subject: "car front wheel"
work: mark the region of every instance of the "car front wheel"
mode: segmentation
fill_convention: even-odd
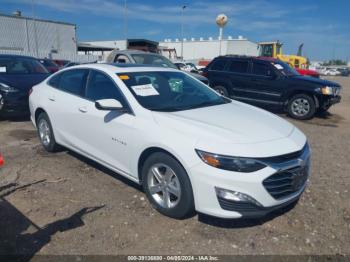
[[[293,118],[301,120],[311,119],[314,115],[316,110],[316,107],[314,99],[310,96],[305,94],[297,94],[290,99],[288,103],[288,114]]]
[[[194,213],[194,204],[192,187],[188,175],[180,163],[176,159],[165,153],[159,152],[151,155],[145,162],[142,169],[142,184],[147,197],[157,211],[165,215],[173,218],[180,219],[188,217]]]
[[[37,121],[37,130],[39,138],[42,144],[46,151],[50,152],[54,152],[58,150],[59,146],[56,142],[53,131],[51,123],[47,114],[43,112],[38,116]]]

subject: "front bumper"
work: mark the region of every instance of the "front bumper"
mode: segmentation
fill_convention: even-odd
[[[28,94],[21,92],[12,93],[0,92],[0,101],[1,99],[0,114],[3,115],[9,115],[28,114],[29,112],[29,103]]]
[[[264,216],[273,211],[286,207],[297,201],[307,185],[307,181],[310,171],[310,152],[308,148],[304,147],[301,151],[290,154],[290,158],[274,158],[268,167],[253,173],[241,173],[222,170],[212,167],[204,163],[201,163],[195,166],[190,170],[193,190],[194,194],[196,210],[201,213],[223,218],[239,218],[243,217],[256,218]],[[216,188],[241,193],[248,196],[258,202],[240,202],[221,198],[217,193]],[[305,172],[301,180],[298,172],[293,175],[292,171],[301,167]],[[291,172],[290,177],[280,183],[278,181],[278,176],[283,179],[286,175],[285,172]],[[271,182],[271,178],[277,180]]]

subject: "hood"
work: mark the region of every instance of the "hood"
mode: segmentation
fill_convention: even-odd
[[[199,74],[195,73],[193,73],[189,72],[190,75],[201,81],[207,81],[209,80],[205,77]]]
[[[153,112],[155,120],[159,125],[164,126],[173,130],[191,135],[197,139],[213,139],[213,141],[228,143],[243,144],[259,143],[284,138],[288,136],[292,133],[294,126],[279,117],[268,112],[240,102],[234,101],[228,104],[175,112]]]
[[[340,85],[338,83],[331,81],[323,79],[316,78],[307,76],[292,76],[291,79],[294,79],[299,81],[303,81],[308,83],[315,84],[321,86],[325,86],[340,87]]]
[[[0,75],[0,81],[21,91],[28,92],[33,86],[38,84],[48,77],[50,75],[48,74],[18,74],[20,75],[15,74],[11,75],[12,74],[7,74],[5,75]]]

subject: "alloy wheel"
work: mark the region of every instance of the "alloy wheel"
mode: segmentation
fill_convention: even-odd
[[[44,146],[48,146],[50,144],[51,140],[51,133],[50,128],[48,123],[45,119],[41,119],[39,122],[38,126],[39,134],[41,140],[44,145]]]
[[[299,117],[304,116],[308,114],[310,110],[310,104],[308,100],[304,98],[298,98],[293,101],[291,106],[292,112],[294,115],[299,116]]]
[[[148,174],[148,181],[147,185],[150,193],[152,197],[161,207],[169,209],[175,207],[179,203],[181,196],[181,189],[180,182],[178,178],[173,169],[168,166],[164,164],[156,164],[150,167]]]

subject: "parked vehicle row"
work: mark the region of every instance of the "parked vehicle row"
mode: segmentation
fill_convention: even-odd
[[[321,75],[332,76],[349,76],[350,74],[350,69],[347,67],[342,67],[336,68],[330,67],[326,67],[324,68],[320,68],[319,71]]]
[[[228,56],[216,57],[203,71],[205,76],[209,79],[209,83],[212,88],[221,94],[230,98],[261,107],[283,110],[287,112],[291,117],[302,120],[312,118],[316,112],[325,111],[341,100],[340,94],[341,86],[334,82],[310,77],[302,76],[287,64],[277,59],[240,56]]]
[[[227,98],[214,91],[208,86],[189,74],[170,67],[156,67],[121,64],[93,64],[77,66],[61,70],[34,87],[29,96],[31,119],[38,131],[38,135],[43,146],[47,151],[52,152],[63,146],[81,154],[142,185],[148,199],[159,212],[172,218],[185,218],[195,211],[223,218],[258,217],[296,202],[306,187],[310,169],[310,152],[306,136],[293,125],[277,116],[261,109]]]

